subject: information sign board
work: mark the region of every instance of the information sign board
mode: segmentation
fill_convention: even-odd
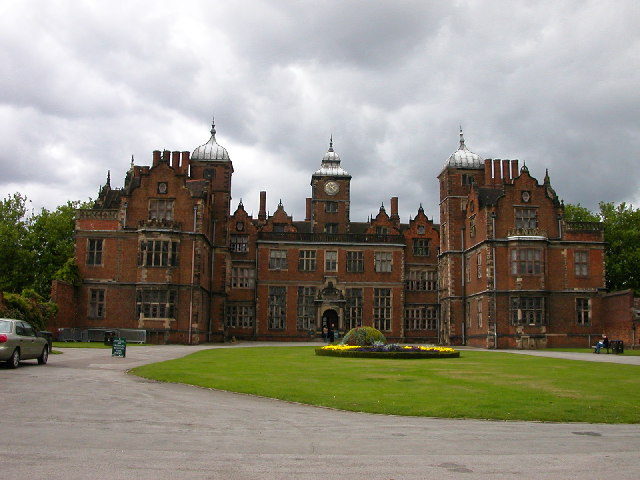
[[[113,357],[126,357],[126,338],[122,337],[113,337],[112,354]]]

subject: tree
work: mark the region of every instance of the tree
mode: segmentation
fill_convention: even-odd
[[[59,206],[54,212],[43,208],[40,213],[32,219],[26,240],[26,246],[33,254],[33,265],[35,270],[32,281],[32,288],[44,297],[48,297],[54,276],[65,264],[68,260],[74,257],[75,210],[81,205],[78,201],[73,202],[69,201],[65,205]]]
[[[607,289],[614,290],[633,289],[636,294],[640,294],[640,211],[623,202],[616,207],[613,203],[600,202],[600,216],[603,222],[605,239],[607,243],[605,252],[606,264],[606,273]]]
[[[565,220],[571,222],[600,222],[601,220],[599,216],[581,205],[580,203],[576,204],[565,204],[564,215]]]
[[[21,292],[25,289],[32,289],[39,295],[47,299],[50,295],[51,283],[58,272],[71,277],[76,276],[67,262],[73,261],[74,255],[75,211],[79,208],[89,206],[91,202],[69,201],[52,211],[42,208],[39,214],[29,213],[27,209],[27,198],[18,192],[0,201],[0,291],[15,293]]]
[[[32,284],[34,271],[33,264],[33,253],[28,249],[26,240],[28,235],[30,224],[30,219],[27,215],[27,198],[19,193],[14,193],[0,201],[0,290],[10,292],[19,292],[24,288]]]
[[[599,212],[595,213],[580,205],[565,204],[565,216],[566,221],[589,222],[599,221],[603,223],[604,231],[605,246],[606,282],[607,288],[612,291],[630,289],[634,290],[636,295],[640,295],[640,211],[623,202],[617,206],[612,203],[600,202],[599,207]]]

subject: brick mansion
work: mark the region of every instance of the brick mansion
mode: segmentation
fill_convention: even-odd
[[[78,210],[76,218],[76,260],[82,281],[79,286],[54,281],[51,297],[60,306],[53,328],[143,329],[149,343],[200,343],[227,339],[305,341],[318,337],[324,325],[343,332],[357,326],[375,326],[391,341],[474,346],[484,348],[539,348],[559,346],[587,347],[602,333],[636,344],[633,292],[606,292],[603,225],[565,221],[563,205],[551,184],[548,171],[540,182],[517,160],[483,159],[468,149],[461,130],[458,148],[445,160],[439,175],[439,223],[427,217],[421,204],[407,224],[400,221],[397,197],[388,198],[389,212],[381,206],[376,216],[364,221],[351,221],[351,179],[331,141],[315,172],[310,172],[311,192],[305,203],[305,219],[293,219],[280,203],[272,214],[267,213],[267,192],[261,191],[257,218],[247,212],[242,202],[232,206],[233,164],[227,150],[217,143],[214,125],[209,141],[191,151],[154,151],[150,166],[131,165],[122,188],[112,188],[109,176],[92,208]]]

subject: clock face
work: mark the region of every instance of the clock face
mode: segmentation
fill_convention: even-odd
[[[526,191],[523,191],[521,195],[522,201],[525,202],[529,202],[530,198],[530,192]]]
[[[167,193],[168,187],[168,186],[166,182],[162,182],[158,183],[158,193],[163,194]]]
[[[324,189],[326,193],[330,195],[334,195],[338,193],[339,191],[339,186],[336,182],[332,181],[328,181],[325,185]]]

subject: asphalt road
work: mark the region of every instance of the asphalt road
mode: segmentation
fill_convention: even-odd
[[[608,478],[636,480],[640,477],[640,425],[565,424],[432,419],[351,413],[181,385],[156,383],[125,374],[125,370],[137,365],[177,357],[205,347],[159,346],[127,348],[127,358],[112,358],[110,350],[90,349],[65,349],[63,355],[52,355],[47,366],[38,366],[35,361],[24,362],[18,370],[0,369],[0,477],[15,479],[135,479],[297,479],[401,480],[418,479],[585,479]],[[474,398],[458,398],[451,400],[472,402]]]

